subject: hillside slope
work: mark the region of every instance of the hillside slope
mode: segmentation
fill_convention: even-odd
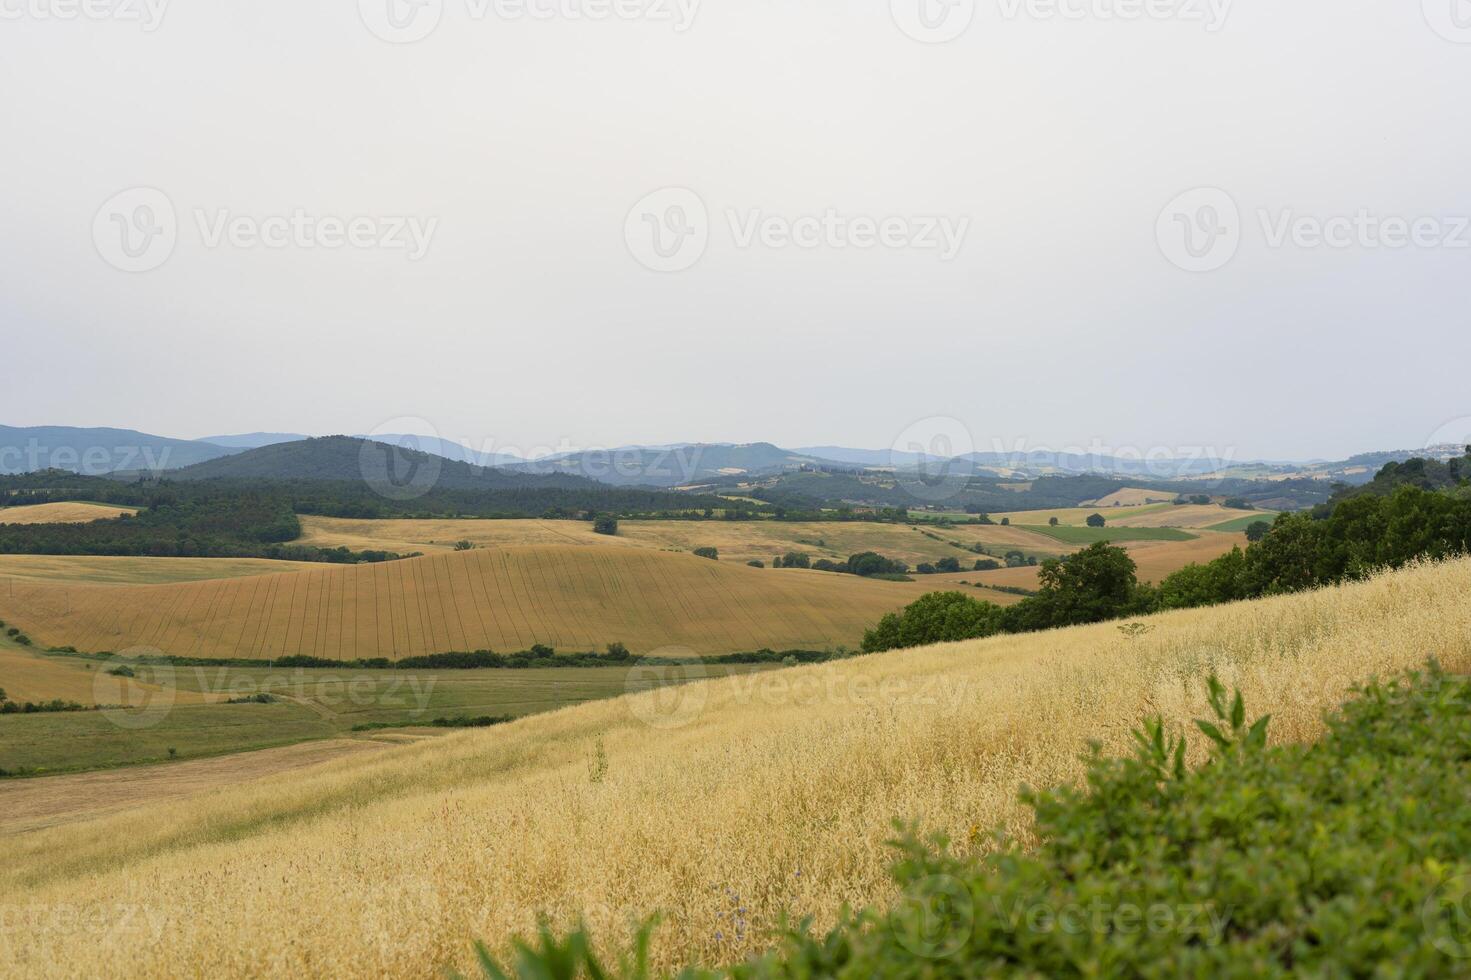
[[[195,480],[219,478],[336,481],[352,481],[385,484],[391,497],[398,490],[456,489],[493,490],[544,488],[581,489],[598,486],[592,481],[568,475],[534,475],[480,467],[419,450],[417,441],[408,441],[391,446],[377,441],[345,436],[329,436],[268,445],[188,467],[170,475],[173,479]]]
[[[151,647],[171,655],[261,659],[299,654],[332,659],[391,658],[480,649],[514,652],[542,642],[567,651],[592,651],[620,641],[638,655],[675,645],[703,654],[855,645],[878,619],[917,598],[922,586],[795,570],[778,572],[641,549],[564,546],[485,549],[370,565],[333,567],[224,580],[133,586],[16,583],[0,594],[0,617],[20,625],[40,643],[95,652]]]
[[[510,935],[535,929],[538,912],[564,927],[580,915],[611,945],[630,936],[630,922],[663,910],[653,952],[656,966],[736,961],[765,943],[782,914],[814,914],[819,929],[831,924],[840,906],[892,901],[892,819],[907,817],[948,833],[962,852],[985,848],[996,825],[1026,838],[1030,828],[1016,788],[1075,779],[1089,738],[1114,755],[1127,750],[1140,718],[1161,714],[1172,732],[1191,732],[1192,764],[1206,754],[1189,720],[1204,714],[1204,678],[1212,671],[1243,691],[1251,714],[1271,713],[1273,739],[1305,740],[1322,733],[1322,711],[1341,702],[1355,681],[1416,667],[1433,653],[1452,672],[1471,670],[1471,561],[1460,561],[1315,593],[1153,617],[1145,634],[1127,638],[1112,624],[950,645],[706,683],[567,709],[482,733],[463,734],[7,841],[0,884],[11,903],[65,908],[74,927],[19,930],[0,949],[0,974],[281,976],[330,971],[338,976],[439,976],[448,962],[469,969],[472,937],[503,949]],[[137,932],[90,927],[122,908],[139,909]]]

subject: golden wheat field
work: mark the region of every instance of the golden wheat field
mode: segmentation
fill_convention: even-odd
[[[97,520],[109,519],[137,513],[136,508],[125,508],[99,504],[76,502],[59,502],[4,508],[0,508],[0,524],[84,523]]]
[[[565,926],[581,914],[609,942],[625,941],[631,921],[662,910],[653,952],[656,965],[731,962],[762,946],[783,913],[812,915],[825,927],[842,904],[884,903],[894,898],[886,840],[896,817],[950,833],[964,849],[985,849],[996,826],[1027,841],[1030,820],[1015,796],[1020,784],[1047,785],[1078,777],[1086,739],[1123,753],[1140,718],[1159,713],[1173,731],[1192,733],[1192,762],[1205,752],[1188,722],[1204,713],[1204,678],[1213,671],[1244,692],[1251,715],[1272,713],[1271,738],[1302,741],[1321,734],[1323,711],[1341,702],[1354,682],[1423,665],[1433,655],[1453,671],[1471,670],[1471,561],[1461,560],[1313,593],[1151,617],[1143,634],[1129,637],[1112,624],[949,645],[673,688],[532,717],[492,731],[457,734],[92,821],[13,837],[0,868],[3,903],[40,917],[0,946],[0,975],[440,977],[448,964],[468,968],[472,937],[503,950],[511,934],[532,930],[540,913]],[[733,913],[749,924],[739,935],[729,926]]]
[[[11,582],[36,581],[78,583],[153,584],[227,578],[320,568],[314,564],[267,559],[241,558],[176,558],[154,557],[68,556],[7,554],[0,556],[0,604],[2,604]]]
[[[302,655],[341,660],[487,649],[512,652],[541,642],[567,651],[597,650],[618,641],[640,654],[675,645],[700,654],[856,645],[867,627],[926,592],[922,583],[890,583],[820,572],[764,569],[645,549],[564,546],[481,549],[372,565],[314,566],[310,570],[228,579],[141,586],[7,582],[0,585],[0,617],[20,626],[40,643],[91,652],[151,649],[178,656],[261,659]]]
[[[855,553],[873,550],[913,565],[946,557],[966,558],[969,553],[949,543],[980,544],[998,554],[1016,548],[1043,555],[1063,554],[1069,547],[1049,537],[1018,527],[975,525],[923,528],[905,525],[863,522],[841,523],[682,521],[621,521],[617,537],[597,535],[586,522],[529,520],[357,520],[302,516],[303,536],[297,543],[313,546],[392,550],[400,553],[448,551],[461,539],[483,547],[574,544],[690,552],[699,547],[717,547],[722,561],[740,563],[757,560],[770,564],[774,558],[790,551],[806,552],[813,559],[845,560]]]

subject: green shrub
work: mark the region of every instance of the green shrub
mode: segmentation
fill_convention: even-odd
[[[1022,794],[1035,813],[1040,845],[1032,852],[1004,839],[998,852],[982,858],[959,856],[944,839],[902,834],[894,873],[905,897],[892,909],[848,915],[825,936],[797,928],[778,940],[775,951],[719,974],[691,969],[684,976],[776,980],[897,978],[1266,976],[1435,977],[1471,974],[1471,817],[1471,686],[1432,667],[1430,673],[1364,689],[1329,721],[1329,733],[1315,745],[1266,746],[1266,718],[1249,723],[1239,695],[1230,702],[1212,679],[1213,720],[1197,723],[1213,747],[1211,760],[1194,772],[1185,767],[1184,741],[1153,720],[1136,732],[1133,756],[1107,759],[1094,747],[1084,786]],[[481,966],[487,976],[647,978],[648,926],[640,934],[632,957],[619,964],[599,962],[585,930],[561,940],[548,931],[520,947],[508,972],[481,950]]]
[[[693,554],[697,556],[711,560],[719,560],[718,548],[706,546],[694,549]]]

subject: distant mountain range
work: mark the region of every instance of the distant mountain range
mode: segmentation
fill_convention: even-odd
[[[735,478],[761,479],[804,470],[914,470],[941,462],[918,453],[830,446],[785,449],[769,443],[693,443],[573,452],[531,461],[511,453],[478,451],[463,443],[434,437],[396,434],[329,438],[389,444],[473,469],[491,469],[522,476],[583,478],[614,486],[680,487]],[[322,440],[295,433],[259,432],[186,440],[115,428],[42,427],[22,428],[0,426],[0,475],[54,467],[95,476],[121,471],[175,471],[213,463],[188,475],[258,474],[260,468],[303,474],[318,469],[336,474],[333,478],[358,478],[345,457],[358,450],[340,445],[330,461],[308,459],[323,456]],[[977,452],[961,457],[975,476],[1024,481],[1048,476],[1093,475],[1132,480],[1275,479],[1301,478],[1355,484],[1367,483],[1382,465],[1419,455],[1443,461],[1461,455],[1464,447],[1448,446],[1428,449],[1365,453],[1340,461],[1235,461],[1211,456],[1143,459],[1132,456],[1047,451]],[[276,452],[231,465],[225,460],[273,447]],[[314,443],[311,454],[295,454],[283,447]]]
[[[228,447],[191,440],[174,439],[126,429],[49,426],[20,428],[0,426],[0,474],[18,474],[43,469],[59,469],[90,475],[103,475],[121,470],[147,470],[156,471],[176,469],[225,456],[237,451]]]
[[[630,447],[574,453],[513,465],[507,468],[517,472],[546,474],[557,473],[579,476],[618,486],[651,486],[664,488],[696,484],[709,479],[734,476],[766,476],[805,466],[844,465],[840,462],[782,449],[769,443],[743,444],[688,444],[664,447]]]

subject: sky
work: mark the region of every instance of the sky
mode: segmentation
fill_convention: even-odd
[[[512,451],[690,441],[867,446],[926,446],[1211,451],[1241,458],[1332,458],[1471,434],[1471,263],[1470,0],[474,0],[260,0],[247,4],[122,0],[0,0],[0,159],[1,425],[111,425],[182,437],[262,430],[319,434],[414,431]]]

